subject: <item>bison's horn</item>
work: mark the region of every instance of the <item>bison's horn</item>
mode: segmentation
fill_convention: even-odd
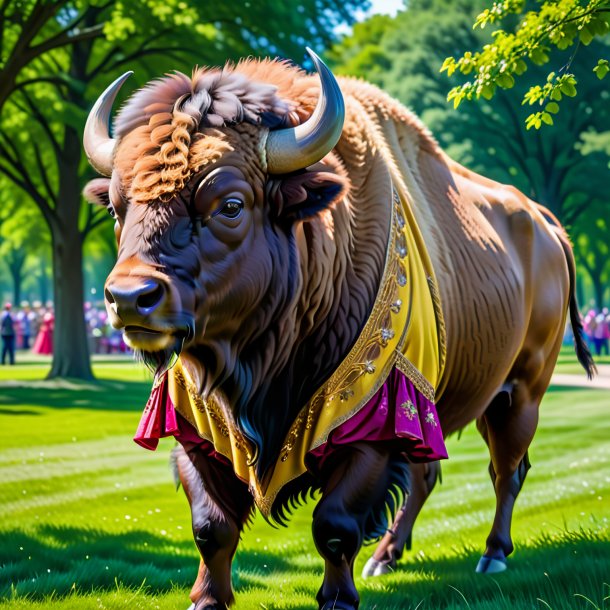
[[[345,114],[345,109],[343,97],[336,80],[331,71],[312,49],[306,48],[313,61],[321,81],[320,95],[316,106],[310,118],[304,123],[294,128],[278,130],[270,132],[267,140],[266,149],[268,172],[275,174],[283,174],[302,169],[321,160],[335,145],[339,139],[342,131]]]
[[[105,176],[110,176],[112,172],[113,154],[116,141],[109,134],[109,121],[113,103],[123,83],[134,72],[128,71],[114,81],[100,96],[90,112],[85,126],[83,142],[85,152],[92,167],[101,174]]]

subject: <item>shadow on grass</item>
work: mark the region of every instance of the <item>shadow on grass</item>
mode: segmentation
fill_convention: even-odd
[[[2,413],[9,415],[37,414],[34,411],[23,409],[24,405],[30,406],[47,407],[59,409],[66,408],[81,408],[99,410],[130,411],[140,411],[144,406],[150,393],[151,387],[151,381],[118,381],[100,380],[92,382],[83,382],[64,380],[51,381],[16,381],[0,382],[0,403],[3,408]],[[10,408],[13,404],[15,409]]]
[[[608,558],[610,554],[610,540],[585,532],[563,532],[559,537],[538,539],[531,546],[519,547],[509,561],[509,569],[505,572],[493,575],[479,575],[474,571],[480,556],[479,552],[467,550],[451,558],[417,560],[414,556],[403,562],[394,574],[385,577],[384,590],[377,590],[383,579],[364,580],[359,589],[363,602],[361,609],[419,608],[418,610],[450,610],[457,608],[510,610],[532,608],[559,610],[571,610],[593,606],[579,596],[586,596],[603,608],[604,587],[609,583]]]
[[[37,411],[27,409],[23,409],[15,408],[16,409],[8,408],[0,408],[0,415],[11,415],[15,416],[22,415],[26,415],[30,416],[33,415],[37,415],[40,413]],[[0,400],[2,400],[2,395],[0,392]]]
[[[138,588],[145,580],[147,593],[165,593],[177,587],[190,588],[195,580],[199,564],[199,556],[193,541],[176,541],[142,530],[113,534],[101,530],[46,526],[33,533],[20,531],[0,532],[0,600],[17,597],[42,599],[51,595],[55,598],[68,596],[76,590],[84,593],[92,591],[115,591],[119,582],[124,587]],[[294,569],[288,558],[270,552],[257,550],[239,552],[239,565],[250,574],[264,574],[270,570],[285,572]],[[237,573],[234,579],[239,587],[240,577]]]
[[[588,607],[584,595],[603,608],[604,583],[608,583],[608,558],[610,554],[610,540],[587,533],[565,532],[558,537],[539,539],[530,546],[518,549],[507,572],[491,576],[475,575],[474,570],[479,554],[468,550],[449,558],[418,560],[412,557],[402,562],[394,573],[380,578],[356,581],[362,598],[361,610],[433,609],[510,610],[532,608],[563,610]],[[142,530],[118,534],[112,534],[99,530],[45,526],[33,533],[13,531],[0,534],[0,599],[14,598],[43,599],[51,595],[57,599],[79,592],[114,591],[119,586],[137,588],[145,581],[147,594],[161,594],[177,587],[185,589],[185,600],[197,573],[198,558],[193,542],[177,541]],[[289,606],[293,610],[303,610],[315,607],[315,594],[322,582],[321,560],[309,564],[299,550],[268,551],[258,550],[238,550],[236,582],[239,607],[246,608],[249,596],[277,601],[278,586],[281,582],[285,599],[297,593],[311,598],[311,603],[303,604],[296,600]]]

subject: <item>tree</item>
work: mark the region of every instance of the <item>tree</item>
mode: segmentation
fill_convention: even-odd
[[[574,247],[579,263],[591,279],[597,308],[601,309],[608,302],[605,298],[610,282],[610,220],[607,214],[603,214],[604,205],[598,214],[591,214],[590,218],[581,220],[575,227],[576,236],[574,240]],[[600,202],[593,204],[599,206]]]
[[[99,91],[121,71],[136,66],[144,80],[171,68],[190,69],[189,62],[216,64],[247,54],[267,52],[300,58],[304,44],[319,46],[332,40],[334,28],[340,21],[351,21],[355,8],[367,5],[363,0],[302,0],[296,8],[285,2],[239,0],[227,4],[188,0],[133,0],[127,3],[116,0],[6,0],[0,3],[0,174],[24,191],[40,211],[51,233],[56,316],[54,357],[50,376],[91,378],[84,318],[74,313],[83,311],[82,247],[87,235],[104,220],[103,212],[82,206],[81,189],[92,173],[84,161],[81,149],[81,135],[87,112]]]
[[[4,262],[12,280],[13,290],[12,301],[18,306],[22,299],[22,286],[28,257],[41,254],[49,244],[43,220],[39,212],[32,206],[24,205],[25,195],[13,186],[8,186],[0,195],[0,257]]]
[[[500,90],[493,101],[481,100],[475,104],[464,104],[455,109],[445,101],[451,83],[447,75],[439,71],[445,57],[482,43],[487,33],[471,29],[473,14],[482,6],[465,0],[411,0],[407,9],[392,19],[386,18],[381,36],[378,17],[371,18],[370,24],[356,24],[351,35],[332,49],[335,71],[365,78],[372,73],[374,82],[414,110],[432,130],[452,157],[471,168],[502,182],[514,184],[529,196],[547,206],[566,224],[571,225],[584,213],[592,200],[605,190],[604,182],[608,159],[601,149],[593,150],[585,157],[578,143],[582,135],[601,131],[610,124],[610,106],[606,87],[592,72],[583,77],[581,84],[582,96],[567,101],[570,110],[558,117],[556,126],[545,132],[543,138],[538,132],[527,132],[523,124],[527,110],[523,108],[518,97]],[[601,41],[595,41],[574,59],[577,65],[608,49]],[[534,67],[515,86],[524,91],[540,76],[540,68]],[[383,69],[372,69],[373,62],[379,64]]]
[[[392,18],[373,17],[367,22],[354,26],[352,34],[332,48],[333,69],[338,73],[358,76],[371,80],[410,107],[421,117],[451,156],[468,167],[501,182],[513,184],[529,196],[550,208],[569,229],[575,243],[575,252],[579,268],[590,277],[599,301],[607,281],[603,265],[608,256],[603,239],[610,239],[596,224],[599,219],[607,219],[610,215],[607,187],[609,156],[610,94],[604,81],[600,81],[592,71],[585,69],[597,56],[610,53],[607,41],[598,39],[579,51],[573,61],[573,68],[580,73],[579,96],[565,100],[563,112],[556,117],[555,124],[542,132],[526,129],[524,123],[529,110],[521,104],[521,96],[545,74],[541,67],[533,66],[516,82],[514,91],[497,90],[493,100],[480,99],[477,103],[463,104],[456,109],[445,100],[452,83],[446,73],[440,73],[440,68],[446,56],[463,54],[464,50],[486,44],[488,32],[472,29],[471,24],[483,3],[474,4],[466,0],[410,0],[407,10]],[[549,60],[558,61],[552,51]]]
[[[543,124],[552,125],[554,121],[553,117],[560,109],[559,103],[566,97],[571,98],[577,95],[578,80],[572,66],[581,45],[588,46],[595,38],[605,37],[610,30],[610,0],[548,0],[536,3],[519,0],[496,1],[476,17],[474,27],[482,29],[489,25],[508,24],[508,30],[498,27],[493,33],[493,40],[484,45],[480,51],[466,51],[456,60],[453,55],[446,58],[442,67],[450,75],[457,71],[472,77],[465,83],[455,87],[447,95],[457,108],[463,99],[492,99],[498,87],[504,89],[510,89],[532,64],[541,66],[549,63],[557,67],[530,86],[522,97],[524,103],[541,109],[527,115],[526,128],[540,128]],[[587,65],[581,64],[579,72],[584,75],[588,69],[594,72],[597,78],[603,79],[610,70],[608,55],[599,54]],[[552,48],[567,52],[566,60],[552,61],[550,52]]]

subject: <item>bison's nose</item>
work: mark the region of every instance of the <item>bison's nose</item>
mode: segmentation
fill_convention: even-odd
[[[154,312],[160,305],[163,302],[166,291],[162,283],[153,279],[148,279],[135,286],[123,286],[116,284],[108,284],[105,290],[105,298],[110,309],[120,318],[125,326],[134,320],[132,319],[148,316]]]

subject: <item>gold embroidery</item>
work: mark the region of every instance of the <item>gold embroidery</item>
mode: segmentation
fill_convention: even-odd
[[[413,420],[417,414],[417,408],[413,402],[409,399],[400,405],[400,407],[404,412],[405,416],[410,420]]]
[[[401,353],[397,351],[395,365],[415,386],[426,398],[432,402],[435,400],[435,392],[433,387],[416,367]]]
[[[446,359],[446,330],[442,311],[440,295],[434,278],[428,276],[428,282],[434,307],[437,324],[438,340],[440,351],[439,357],[440,359],[440,371],[444,370]]]
[[[433,427],[437,427],[437,423],[434,414],[431,410],[428,410],[425,417],[425,422]]]

